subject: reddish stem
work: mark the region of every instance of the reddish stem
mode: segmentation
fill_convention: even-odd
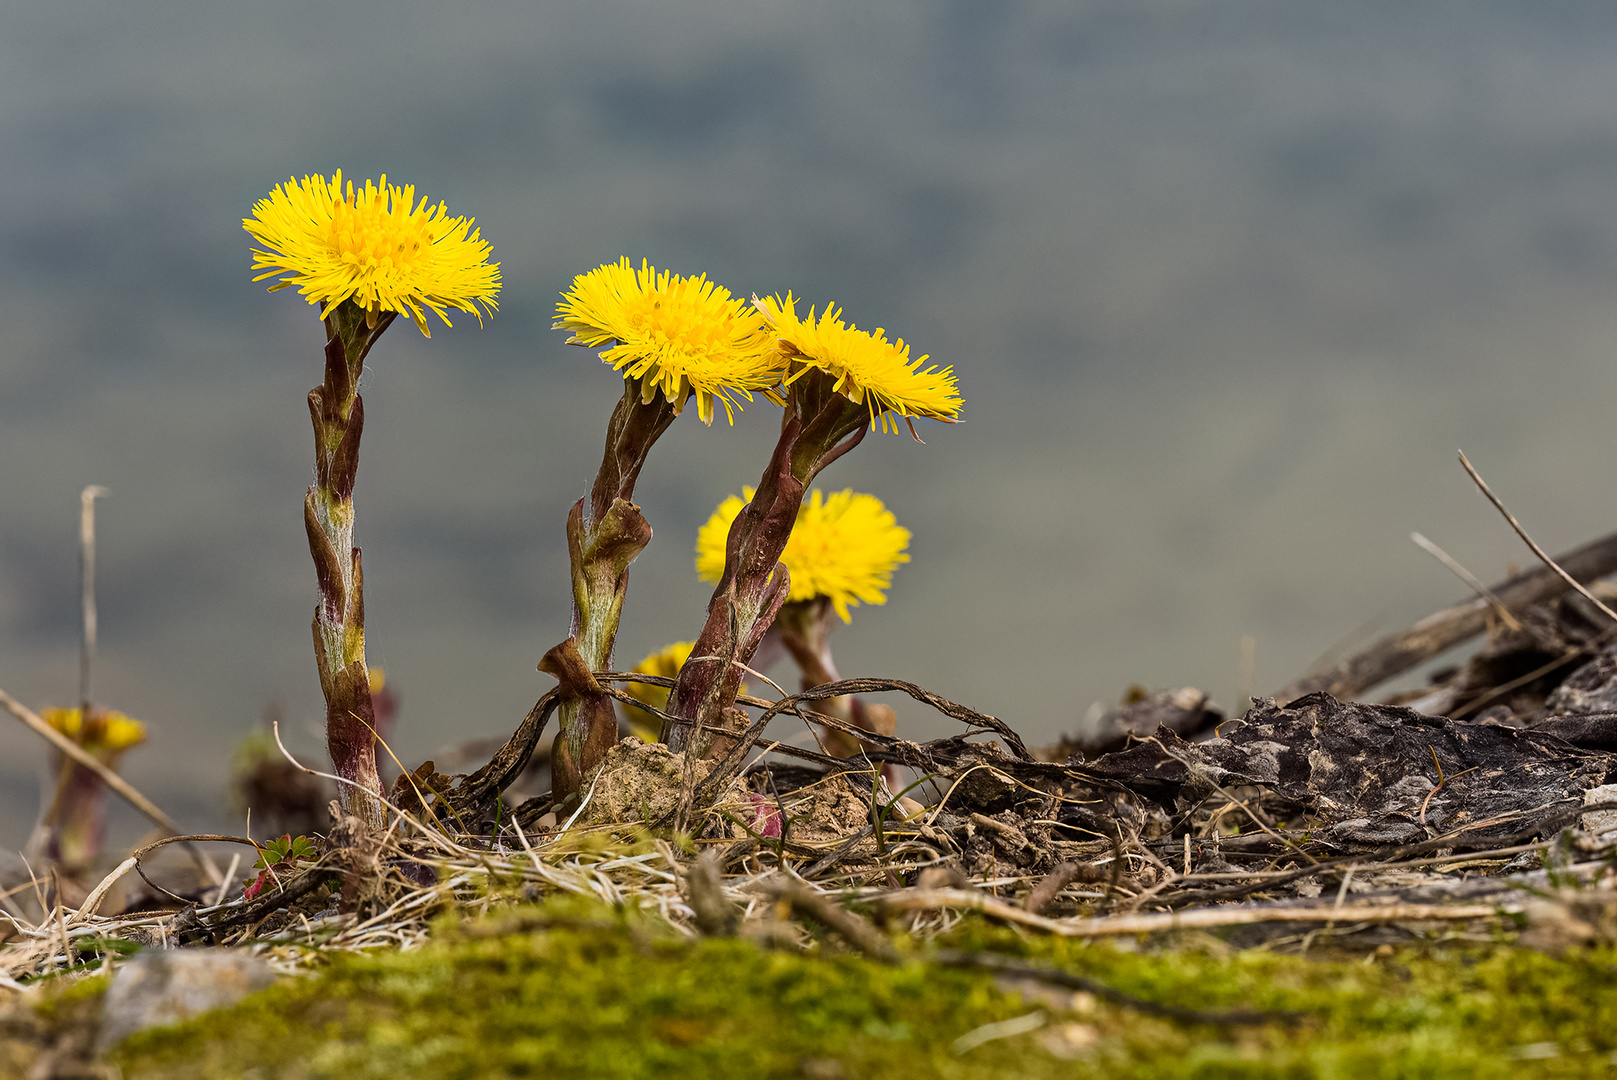
[[[696,723],[665,730],[664,738],[676,752],[694,745],[704,757],[721,751],[723,741],[696,736],[697,731],[722,731],[747,665],[790,592],[789,576],[780,559],[794,527],[805,492],[819,472],[861,440],[868,425],[868,411],[832,390],[831,376],[812,370],[794,382],[779,440],[751,501],[732,523],[727,539],[725,570],[709,604],[707,620],[671,694],[667,712]]]
[[[318,671],[327,707],[327,745],[337,775],[349,783],[339,785],[339,800],[345,811],[378,828],[384,823],[375,753],[375,716],[365,660],[363,578],[361,550],[353,544],[353,496],[364,417],[363,401],[356,388],[366,354],[396,316],[387,312],[373,322],[353,302],[345,302],[325,321],[328,335],[324,382],[309,393],[308,402],[315,435],[316,481],[304,499],[305,525],[320,592],[312,629]]]
[[[635,484],[654,444],[676,417],[673,405],[659,392],[646,402],[639,382],[625,379],[625,388],[609,422],[603,460],[588,498],[579,500],[570,511],[567,529],[573,589],[571,636],[547,655],[540,668],[560,678],[571,695],[558,709],[558,733],[552,751],[553,798],[561,802],[577,794],[617,739],[617,717],[612,701],[592,679],[577,676],[609,668],[627,589],[629,566],[651,541],[653,531],[632,501]]]

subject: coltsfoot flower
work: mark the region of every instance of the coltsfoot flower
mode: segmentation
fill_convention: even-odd
[[[117,711],[92,709],[89,723],[85,724],[81,708],[53,708],[42,709],[43,717],[53,728],[82,746],[101,760],[110,764],[124,751],[145,741],[146,731],[144,724]]]
[[[911,535],[876,496],[845,490],[829,494],[816,488],[801,508],[781,559],[790,573],[789,602],[826,596],[844,623],[851,621],[849,606],[862,602],[882,606],[896,566],[910,560],[906,551]],[[703,581],[718,582],[723,575],[727,537],[731,524],[755,492],[745,487],[743,497],[732,496],[723,501],[698,533],[696,570]]]
[[[106,832],[105,785],[101,776],[77,762],[55,755],[58,770],[55,788],[41,823],[45,827],[43,850],[68,878],[78,879],[89,873],[99,858]],[[114,769],[125,751],[145,741],[146,727],[118,711],[91,708],[87,720],[81,708],[50,708],[43,710],[44,718],[53,728],[89,752],[97,760]]]
[[[417,204],[413,185],[389,185],[385,176],[358,189],[338,171],[329,180],[322,175],[287,181],[257,203],[242,225],[266,250],[254,249],[255,281],[282,276],[270,286],[271,291],[294,286],[327,317],[347,299],[365,310],[373,323],[379,313],[393,310],[414,319],[424,335],[431,336],[423,309],[431,309],[449,326],[447,310],[453,308],[481,317],[496,310],[500,279],[499,264],[488,261],[492,249],[467,217],[449,217],[444,202],[430,207],[424,196]]]
[[[657,270],[644,260],[638,271],[624,258],[576,277],[558,305],[554,328],[571,332],[570,344],[602,349],[602,360],[641,384],[642,400],[649,404],[660,391],[678,413],[694,392],[701,422],[712,424],[715,399],[722,404],[731,423],[740,398],[751,401],[753,392],[772,392],[784,375],[784,362],[773,348],[762,316],[703,275],[687,277]]]
[[[818,319],[812,306],[805,320],[795,314],[796,301],[789,292],[784,301],[777,296],[753,300],[770,324],[775,346],[785,361],[800,364],[788,383],[810,368],[821,369],[835,378],[834,391],[869,409],[872,430],[879,424],[883,431],[898,429],[896,418],[928,417],[946,422],[958,421],[962,402],[952,367],[923,367],[928,355],[911,359],[909,346],[901,339],[889,341],[881,327],[870,333],[845,323],[837,306],[828,304]]]

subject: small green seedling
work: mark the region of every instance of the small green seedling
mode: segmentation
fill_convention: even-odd
[[[252,900],[271,884],[280,887],[280,874],[290,874],[301,868],[306,863],[314,860],[316,853],[314,842],[305,836],[292,837],[285,833],[281,838],[270,840],[259,848],[259,858],[252,868],[260,871],[255,880],[243,890],[243,899]]]

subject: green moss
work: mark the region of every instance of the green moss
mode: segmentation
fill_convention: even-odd
[[[43,994],[35,1005],[35,1012],[45,1021],[69,1020],[80,1015],[97,1012],[110,980],[104,973],[66,981],[42,983]]]
[[[1223,1028],[1178,1024],[1103,1005],[1063,1013],[1058,1004],[1023,1001],[988,975],[911,963],[892,969],[828,949],[820,956],[763,950],[743,940],[678,940],[651,920],[577,903],[554,903],[515,911],[463,931],[446,927],[437,943],[409,955],[336,956],[326,968],[184,1025],[134,1036],[115,1055],[127,1077],[675,1077],[1187,1077],[1493,1077],[1605,1075],[1617,1049],[1617,954],[1603,949],[1560,960],[1508,947],[1427,945],[1382,958],[1318,961],[1213,947],[1131,951],[1106,945],[1021,937],[969,920],[947,945],[989,949],[1050,961],[1140,997],[1196,1008],[1271,1008],[1305,1012],[1302,1025]],[[954,1053],[954,1040],[979,1026],[1042,1009],[1052,1012],[1045,1028]]]

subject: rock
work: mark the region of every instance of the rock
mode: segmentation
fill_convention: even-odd
[[[613,824],[644,821],[655,822],[676,810],[684,783],[685,754],[671,752],[664,743],[647,744],[630,735],[609,750],[598,774],[581,823],[588,825]]]
[[[276,976],[265,960],[242,949],[189,949],[140,953],[119,965],[106,993],[97,1045],[102,1051],[145,1028],[176,1023],[210,1010],[231,1005],[249,994],[274,984]]]
[[[959,813],[974,811],[990,814],[1000,813],[1010,809],[1025,797],[1023,788],[1012,778],[993,768],[974,768],[965,772],[950,792],[947,805],[950,810]]]
[[[1617,810],[1601,810],[1583,814],[1581,819],[1582,827],[1599,842],[1609,842],[1617,837]],[[1606,784],[1588,789],[1584,794],[1584,805],[1593,805],[1599,803],[1617,803],[1617,785]]]
[[[862,830],[870,823],[870,808],[868,787],[857,791],[845,776],[834,776],[813,787],[797,793],[787,801],[788,837],[791,841],[828,850]]]
[[[1617,711],[1617,648],[1608,648],[1595,659],[1579,668],[1551,693],[1545,702],[1546,711],[1554,715],[1580,715],[1612,712]]]

